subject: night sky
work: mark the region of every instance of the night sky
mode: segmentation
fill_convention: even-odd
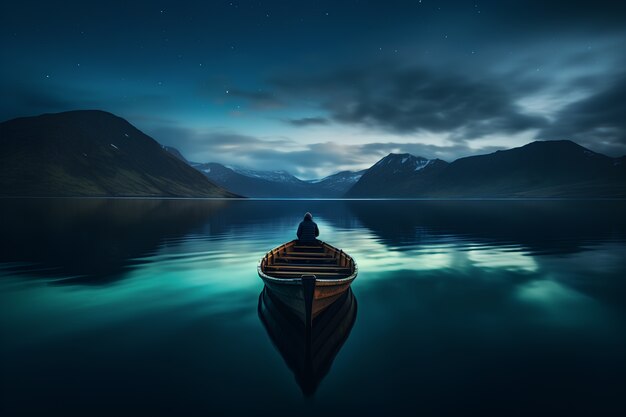
[[[75,109],[103,109],[125,118],[163,144],[178,147],[189,160],[203,162],[213,161],[259,169],[285,169],[303,178],[313,178],[341,170],[366,168],[390,152],[407,152],[430,158],[448,159],[522,145],[536,139],[571,139],[598,152],[614,156],[626,155],[626,1],[391,1],[316,1],[90,2],[85,0],[56,2],[4,1],[0,7],[0,86],[2,93],[0,120]]]

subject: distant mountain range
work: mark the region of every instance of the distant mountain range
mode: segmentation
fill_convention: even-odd
[[[226,166],[215,162],[205,163],[190,162],[175,148],[161,145],[123,119],[102,111],[73,111],[69,112],[14,119],[0,123],[0,196],[121,196],[244,197],[339,198],[507,198],[546,197],[584,198],[589,197],[626,198],[626,157],[612,158],[592,151],[570,141],[537,141],[521,147],[484,155],[461,158],[449,163],[439,159],[429,159],[408,154],[389,154],[365,171],[343,171],[317,180],[302,180],[285,171],[262,171]]]
[[[407,154],[390,154],[372,166],[352,188],[346,193],[346,197],[356,198],[413,197],[467,197],[487,198],[562,197],[566,198],[589,197],[626,197],[626,157],[614,158],[593,152],[571,141],[537,141],[521,147],[489,154],[462,158],[449,163],[437,159],[429,160]]]
[[[231,197],[235,195],[217,186],[187,164],[167,151],[158,143],[123,119],[102,111],[72,111],[62,113],[20,118],[0,123],[0,195],[7,196],[159,196],[182,197]]]
[[[258,171],[229,167],[216,163],[192,164],[215,183],[238,194],[251,197],[418,198],[606,198],[626,198],[626,157],[612,158],[592,151],[568,140],[556,141],[537,141],[521,147],[484,155],[461,158],[450,163],[439,159],[429,159],[408,154],[390,154],[380,160],[367,170],[356,172],[344,171],[319,180],[303,181],[284,171]]]
[[[342,197],[359,179],[365,171],[354,172],[350,171],[345,171],[317,180],[303,181],[285,171],[258,171],[233,167],[228,167],[218,163],[212,162],[210,163],[191,163],[191,165],[207,176],[207,178],[216,184],[237,194],[249,197],[292,198],[335,198]]]

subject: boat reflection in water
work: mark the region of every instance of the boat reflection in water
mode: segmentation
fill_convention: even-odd
[[[285,304],[266,286],[259,296],[258,311],[259,317],[273,343],[283,357],[287,365],[295,375],[296,380],[305,396],[310,396],[314,394],[319,384],[328,372],[334,359],[347,339],[356,319],[357,309],[357,302],[351,289],[347,290],[332,304],[313,319],[309,325],[289,307]]]

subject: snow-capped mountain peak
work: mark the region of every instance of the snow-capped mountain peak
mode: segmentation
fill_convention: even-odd
[[[284,182],[293,183],[298,183],[302,182],[302,181],[288,172],[284,170],[268,171],[262,171],[254,170],[233,166],[227,166],[227,167],[240,174],[248,177],[262,179],[268,181],[286,183]]]
[[[392,169],[394,173],[397,173],[411,171],[418,171],[429,165],[433,161],[426,158],[415,156],[407,153],[401,154],[397,154],[391,153],[376,163],[373,167],[377,167],[387,169]]]

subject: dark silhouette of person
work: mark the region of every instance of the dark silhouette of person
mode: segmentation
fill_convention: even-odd
[[[307,212],[304,216],[303,221],[299,224],[297,232],[298,243],[318,243],[317,239],[316,239],[319,235],[319,230],[317,224],[313,221],[311,213]]]

